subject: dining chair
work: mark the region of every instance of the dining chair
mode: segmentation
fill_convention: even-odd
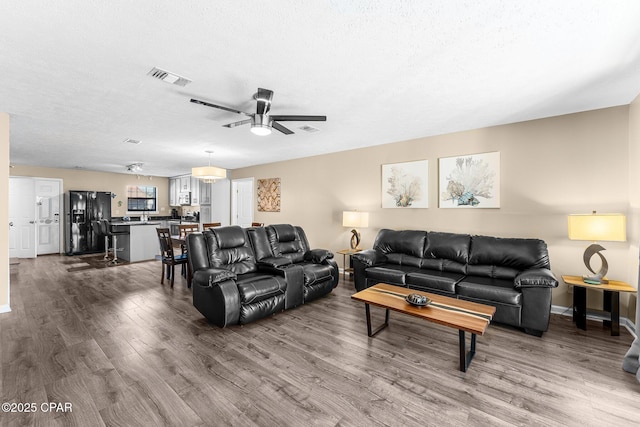
[[[206,230],[210,228],[217,227],[221,226],[221,222],[215,222],[211,223],[203,223],[203,230]]]
[[[191,276],[190,271],[187,267],[188,256],[186,252],[178,255],[174,253],[173,243],[169,228],[156,228],[157,233],[160,245],[162,260],[162,269],[161,284],[164,284],[165,272],[165,265],[167,278],[170,278],[171,282],[171,286],[173,289],[175,274],[175,265],[180,265],[184,268],[186,268],[187,280],[187,287],[191,286]]]
[[[252,222],[251,226],[254,227],[263,227],[264,225],[264,223],[258,222]]]
[[[179,238],[186,241],[186,237],[189,233],[194,232],[198,232],[199,230],[199,225],[197,224],[180,224],[179,227]]]

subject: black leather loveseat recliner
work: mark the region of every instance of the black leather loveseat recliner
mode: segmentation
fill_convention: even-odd
[[[209,321],[221,327],[234,324],[244,324],[304,303],[328,293],[337,285],[339,276],[337,264],[333,260],[333,254],[324,250],[310,250],[303,229],[289,225],[278,225],[245,229],[237,226],[211,228],[200,233],[192,233],[187,236],[187,248],[190,266],[192,270],[193,304]]]
[[[354,280],[356,289],[361,290],[378,283],[387,283],[424,291],[477,302],[496,307],[494,321],[522,328],[529,334],[541,336],[548,328],[551,305],[551,289],[558,286],[558,282],[550,269],[547,247],[544,241],[536,239],[503,238],[439,232],[416,231],[412,230],[398,231],[383,229],[378,233],[372,249],[353,254]]]

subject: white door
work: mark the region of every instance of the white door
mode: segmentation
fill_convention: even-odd
[[[44,179],[36,178],[35,183],[36,211],[37,235],[37,255],[60,253],[60,237],[61,233],[60,221],[61,193],[62,185],[61,180],[53,179]]]
[[[249,227],[253,221],[253,201],[254,179],[252,178],[232,180],[232,224],[241,226],[242,227]]]
[[[32,178],[26,178],[10,177],[9,196],[9,220],[10,224],[9,241],[9,245],[10,257],[21,258],[36,258],[36,207],[35,188]]]

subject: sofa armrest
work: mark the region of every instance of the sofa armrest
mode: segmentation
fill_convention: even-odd
[[[311,262],[315,264],[321,264],[325,262],[325,260],[333,258],[333,253],[327,250],[323,249],[314,249],[307,251],[304,255],[304,260]]]
[[[558,281],[550,269],[543,268],[535,269],[526,270],[517,275],[514,281],[514,286],[516,289],[529,288],[554,288],[558,286]]]
[[[386,255],[381,252],[377,251],[373,249],[369,249],[353,254],[352,259],[360,262],[368,267],[374,266],[385,262],[387,258]]]
[[[237,278],[236,274],[229,270],[216,268],[208,268],[206,269],[202,269],[195,272],[192,279],[193,283],[203,287],[212,287],[220,283],[224,282],[228,280],[234,280]]]
[[[267,267],[278,268],[293,264],[290,258],[284,257],[267,257],[269,258],[264,258],[259,261],[258,264],[259,267]]]

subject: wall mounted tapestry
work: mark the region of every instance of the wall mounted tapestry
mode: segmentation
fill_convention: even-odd
[[[458,156],[439,159],[439,204],[440,208],[500,208],[500,152],[488,153]]]
[[[428,160],[417,161],[391,164],[382,165],[382,208],[428,208]]]
[[[257,179],[257,199],[258,211],[263,212],[280,212],[281,198],[281,187],[280,178],[271,178],[267,179]]]

